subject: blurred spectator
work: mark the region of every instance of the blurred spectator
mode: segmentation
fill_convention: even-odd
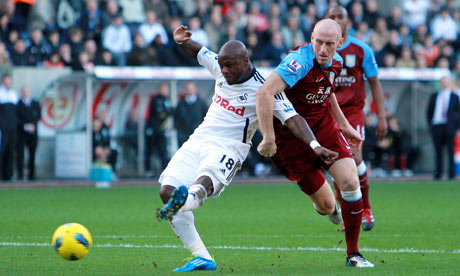
[[[205,30],[204,35],[202,33],[200,36],[198,29],[195,31],[191,28],[192,22],[193,17],[190,22],[190,28],[192,32],[194,39],[202,37],[201,40],[196,40],[203,45],[207,47],[209,46],[212,51],[218,52],[220,45],[219,45],[222,40],[222,35],[224,31],[223,20],[221,13],[217,10],[213,10],[210,17],[210,21],[205,25],[204,30]],[[193,22],[193,24],[198,24],[199,22],[198,20],[197,22]],[[198,34],[195,33],[198,31]]]
[[[301,14],[299,19],[300,21],[299,25],[302,30],[306,35],[305,36],[310,38],[313,27],[316,23],[318,20],[318,18],[316,13],[316,9],[315,4],[311,3],[307,5],[306,12],[302,14]]]
[[[424,44],[426,40],[428,36],[429,38],[427,26],[425,25],[420,25],[418,26],[417,26],[415,31],[413,34],[413,44],[417,44],[424,45]]]
[[[201,23],[200,19],[196,17],[192,17],[189,21],[189,28],[192,33],[193,40],[197,41],[197,42],[206,47],[210,47],[210,43],[207,32],[202,29],[201,27]],[[213,43],[215,47],[218,47],[219,40],[220,36],[216,36],[217,40],[214,40]]]
[[[288,50],[284,45],[282,36],[280,32],[276,32],[272,34],[272,38],[270,43],[263,48],[262,51],[261,59],[267,61],[268,64],[264,65],[267,66],[276,67],[281,61],[284,57],[287,54]]]
[[[454,93],[451,88],[451,81],[449,76],[444,76],[441,80],[441,90],[437,93],[431,95],[427,111],[427,120],[431,131],[436,157],[436,168],[434,172],[434,179],[441,179],[443,172],[443,156],[444,146],[447,150],[448,154],[448,179],[455,179],[454,146],[454,141],[455,135],[460,136],[460,103],[459,96]]]
[[[128,65],[132,66],[151,65],[157,65],[156,54],[155,50],[145,44],[143,35],[137,32],[134,38],[134,44],[132,49],[128,56]]]
[[[58,52],[61,44],[59,31],[57,30],[51,30],[48,34],[47,36],[50,49],[50,53],[54,52]]]
[[[11,31],[12,27],[9,21],[10,19],[9,15],[5,13],[0,15],[0,41],[2,41],[4,42],[8,40],[10,31]]]
[[[401,43],[410,47],[411,46],[413,45],[412,40],[412,36],[410,32],[410,30],[408,26],[404,24],[401,24],[399,28],[399,35]]]
[[[237,26],[236,24],[237,29],[243,29],[247,27],[249,17],[247,13],[247,2],[241,1],[237,1],[235,4],[235,8],[234,12],[235,12],[237,19],[238,17]]]
[[[437,45],[435,45],[432,38],[431,37],[427,37],[425,40],[425,43],[423,49],[423,54],[426,61],[427,66],[429,67],[433,67],[435,63],[435,60],[439,57],[440,53],[440,51]]]
[[[352,2],[351,8],[349,12],[351,21],[352,23],[352,28],[356,30],[358,27],[360,23],[364,21],[364,9],[363,4],[359,1],[356,1]]]
[[[388,43],[390,39],[390,33],[387,28],[387,24],[384,18],[380,17],[376,19],[376,24],[374,30],[373,36],[375,37],[374,42],[374,46],[377,51],[381,50]]]
[[[43,33],[40,29],[36,29],[31,32],[30,43],[29,47],[28,48],[28,64],[36,66],[36,65],[40,65],[44,60],[48,58],[48,57],[51,52],[51,48],[50,46],[43,37]]]
[[[95,61],[97,65],[108,66],[115,66],[116,64],[114,60],[113,61],[113,56],[111,52],[109,50],[105,49],[104,49],[99,56],[99,59]]]
[[[146,176],[151,177],[156,176],[165,169],[169,161],[169,156],[167,148],[166,130],[168,121],[173,112],[173,108],[171,103],[169,85],[165,82],[159,84],[156,95],[151,100],[149,106],[149,117],[146,123],[145,130],[146,151],[145,164]],[[160,162],[161,167],[156,170],[152,170],[150,157],[154,153]]]
[[[29,60],[27,51],[25,43],[23,39],[19,39],[15,42],[13,51],[11,53],[11,60],[14,65],[29,65]]]
[[[436,41],[439,39],[444,39],[452,43],[457,37],[457,27],[456,23],[450,15],[447,7],[443,7],[439,15],[435,16],[431,23],[431,31],[433,39]]]
[[[157,55],[159,65],[164,66],[179,66],[181,65],[181,61],[178,56],[174,53],[173,48],[168,45],[164,45],[161,41],[161,39],[159,35],[157,35],[152,44],[152,46],[155,51]]]
[[[254,31],[258,33],[262,33],[268,29],[269,25],[268,19],[267,19],[266,15],[261,13],[260,8],[260,3],[258,2],[253,2],[255,1],[251,2],[249,11],[248,16],[247,30],[250,32]]]
[[[416,67],[416,63],[414,59],[412,57],[412,52],[410,48],[408,46],[404,45],[402,48],[401,52],[401,56],[396,60],[396,62],[395,66],[401,68],[414,68]]]
[[[0,87],[0,119],[0,131],[1,135],[0,146],[0,171],[1,179],[7,181],[11,180],[13,173],[13,167],[14,157],[13,155],[15,148],[17,134],[18,120],[17,106],[18,104],[18,95],[12,88],[12,80],[9,74],[2,75],[2,84]]]
[[[413,176],[413,165],[418,157],[420,152],[419,148],[412,147],[410,142],[410,138],[408,134],[405,130],[400,127],[396,116],[392,115],[388,117],[388,135],[391,145],[389,149],[388,164],[388,169],[393,177],[408,176]]]
[[[99,9],[97,0],[86,0],[86,7],[82,14],[80,18],[79,26],[84,33],[86,39],[93,39],[99,42],[102,29],[101,26],[101,13]]]
[[[196,8],[195,14],[194,12],[193,17],[199,17],[203,26],[207,24],[209,20],[210,16],[210,15],[208,7],[209,2],[206,0],[197,0],[196,3],[197,7]],[[228,16],[231,14],[235,14],[233,9],[231,12],[227,13],[227,17]]]
[[[112,18],[112,24],[103,30],[102,39],[102,43],[103,47],[111,51],[117,66],[122,66],[126,65],[127,61],[126,54],[132,49],[131,34],[129,29],[123,22],[123,18],[119,15],[117,15]]]
[[[60,56],[58,52],[53,52],[48,59],[43,62],[43,66],[49,69],[57,69],[62,68],[64,67],[64,63],[61,60]]]
[[[385,54],[389,53],[393,54],[396,58],[399,58],[401,54],[401,41],[399,35],[397,31],[390,31],[389,38],[388,42],[386,44],[382,50]]]
[[[359,24],[358,28],[355,33],[354,36],[359,39],[366,43],[370,44],[372,34],[372,30],[370,30],[368,24],[364,21]]]
[[[439,60],[444,59],[446,59],[448,62],[448,66],[442,68],[445,68],[453,69],[453,67],[456,61],[456,57],[454,52],[453,47],[447,44],[447,45],[442,46],[440,50],[440,54],[435,63],[438,64]]]
[[[4,42],[6,43],[5,46],[6,46],[9,53],[12,53],[14,48],[14,46],[17,40],[19,40],[19,34],[17,30],[11,30],[9,33],[8,38],[9,39]]]
[[[116,16],[117,15],[121,15],[121,11],[117,1],[115,0],[107,0],[105,5],[105,9],[101,12],[100,23],[102,31],[103,30],[108,26],[111,24],[112,18]]]
[[[138,136],[139,116],[139,112],[138,108],[133,108],[129,110],[126,122],[125,121],[124,137],[123,137],[126,142],[126,149],[124,146],[123,149],[125,150],[133,152],[136,157],[138,150]],[[147,145],[148,141],[146,141]]]
[[[31,98],[31,91],[29,86],[25,85],[21,89],[21,98],[18,103],[18,122],[17,159],[18,178],[22,180],[24,176],[24,147],[27,147],[28,151],[28,180],[35,180],[35,156],[38,140],[38,123],[41,117],[41,110],[39,102]]]
[[[88,53],[84,52],[81,52],[78,57],[78,61],[73,68],[75,70],[89,71],[90,72],[92,71],[94,67],[94,63],[91,61],[89,56]]]
[[[158,16],[162,23],[164,23],[169,19],[170,13],[167,1],[159,0],[143,0],[144,8],[147,17],[147,11],[154,11]]]
[[[287,21],[287,25],[282,27],[281,30],[282,39],[286,48],[290,49],[296,46],[298,46],[294,44],[294,37],[299,37],[297,38],[301,41],[305,41],[305,38],[302,31],[299,29],[298,22],[299,21],[297,17],[289,17]]]
[[[404,14],[403,19],[404,17],[404,23],[409,26],[414,31],[416,27],[420,25],[425,25],[427,22],[427,14],[429,6],[429,1],[425,0],[404,0],[402,6]]]
[[[441,57],[436,60],[436,65],[434,66],[440,69],[448,69],[450,68],[449,59],[445,57]]]
[[[98,52],[96,41],[92,39],[89,39],[85,41],[84,46],[84,52],[88,54],[88,57],[90,61],[95,62]]]
[[[323,18],[326,14],[328,7],[328,2],[332,2],[333,1],[323,0],[313,0],[313,1],[315,5],[317,10],[317,14],[318,18]]]
[[[370,28],[374,29],[375,27],[376,20],[374,19],[381,17],[380,13],[378,11],[378,4],[376,0],[368,0],[365,2],[364,21],[367,22]]]
[[[73,64],[73,60],[72,58],[70,45],[66,43],[65,43],[60,46],[59,51],[60,58],[64,65],[65,66],[72,66]]]
[[[115,174],[116,171],[116,164],[118,152],[110,147],[111,143],[111,139],[108,127],[105,124],[101,117],[97,116],[93,118],[93,127],[92,131],[93,135],[92,137],[93,153],[93,161],[106,162],[110,164],[112,169]]]
[[[6,47],[4,43],[0,42],[0,67],[2,66],[6,66],[10,65],[11,62],[10,62],[8,53],[6,49]]]
[[[177,131],[178,137],[178,141],[179,147],[184,143],[193,132],[198,125],[202,122],[208,108],[206,103],[198,96],[197,91],[197,87],[195,82],[186,82],[184,89],[184,98],[179,101],[174,111],[174,124]]]
[[[128,23],[139,23],[145,21],[145,17],[143,0],[118,0],[120,7],[122,7],[122,13],[124,21]]]
[[[416,65],[417,69],[423,69],[427,68],[427,63],[424,54],[424,49],[422,46],[418,45],[417,44],[414,48],[414,54],[416,62]]]
[[[142,34],[145,42],[147,45],[151,44],[154,38],[158,35],[161,37],[161,42],[164,44],[168,44],[168,38],[166,30],[162,24],[158,22],[157,21],[157,15],[154,11],[150,10],[146,12],[146,22],[141,25],[138,30],[138,32]]]
[[[386,19],[389,31],[390,30],[399,30],[401,25],[403,25],[402,14],[402,10],[400,6],[396,5],[392,7],[391,12],[391,13]]]
[[[71,28],[69,32],[69,36],[70,40],[69,43],[71,52],[72,60],[77,60],[79,55],[84,49],[83,33],[81,29],[79,28]]]
[[[394,54],[390,53],[385,53],[383,57],[383,67],[395,67],[396,63],[396,58]]]
[[[257,62],[261,60],[262,58],[262,53],[260,50],[261,45],[259,43],[259,39],[256,33],[251,33],[247,35],[247,38],[246,45],[248,53],[248,57],[254,62]]]

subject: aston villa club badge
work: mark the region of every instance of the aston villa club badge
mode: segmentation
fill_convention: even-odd
[[[330,72],[329,76],[329,80],[332,85],[334,82],[335,77],[335,73],[334,72]]]
[[[346,55],[345,62],[347,67],[354,67],[356,63],[356,56],[354,55]]]

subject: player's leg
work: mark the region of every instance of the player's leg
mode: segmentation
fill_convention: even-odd
[[[352,151],[354,155],[354,159],[357,167],[357,171],[362,195],[363,205],[364,208],[362,220],[362,227],[364,231],[369,231],[373,228],[375,223],[375,219],[371,207],[369,197],[369,187],[368,180],[367,167],[362,157],[362,147],[360,146],[358,147],[352,146]]]
[[[336,182],[340,190],[339,198],[342,209],[342,215],[345,227],[345,237],[347,245],[347,266],[368,267],[372,267],[374,265],[365,260],[359,252],[358,242],[359,238],[361,221],[362,220],[363,204],[361,192],[355,163],[352,158],[343,158],[338,160],[329,168],[329,172]]]
[[[310,198],[316,211],[321,215],[328,215],[330,221],[335,224],[342,224],[342,219],[340,207],[337,204],[332,191],[328,182],[324,180],[324,183],[317,191],[310,195],[308,195]]]

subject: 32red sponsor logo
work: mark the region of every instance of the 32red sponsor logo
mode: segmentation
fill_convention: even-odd
[[[214,98],[214,102],[218,105],[229,111],[233,112],[238,115],[240,116],[244,116],[245,108],[246,107],[238,108],[237,108],[231,105],[229,101],[221,97],[220,95],[216,94]]]

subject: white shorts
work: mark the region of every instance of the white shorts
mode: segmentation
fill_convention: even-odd
[[[214,194],[210,197],[217,197],[231,182],[244,161],[234,149],[213,143],[188,140],[182,146],[174,155],[166,168],[160,176],[159,181],[162,185],[168,185],[176,187],[183,185],[189,187],[194,184],[197,179],[202,176],[207,176],[211,178],[214,188]]]

